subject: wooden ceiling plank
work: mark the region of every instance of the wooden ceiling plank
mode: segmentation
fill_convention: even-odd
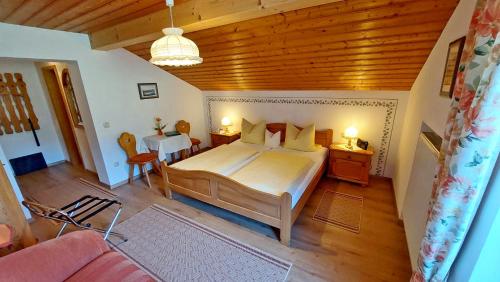
[[[223,63],[203,64],[191,68],[196,70],[217,68],[218,70],[227,69],[245,69],[259,67],[288,67],[298,65],[308,65],[312,67],[317,64],[333,63],[338,64],[353,62],[365,61],[368,62],[372,60],[380,60],[385,59],[385,60],[402,58],[413,57],[427,57],[431,50],[423,50],[419,51],[405,51],[389,53],[359,54],[355,55],[316,57],[314,56],[309,58],[305,57],[301,57],[291,60],[266,61],[254,63],[246,63],[240,64],[229,61]]]
[[[45,22],[54,17],[60,14],[66,10],[80,2],[80,0],[57,0],[52,2],[31,16],[22,23],[23,25],[34,26],[39,27]]]
[[[406,51],[424,51],[428,54],[434,45],[434,42],[423,42],[419,43],[409,43],[392,45],[356,48],[335,50],[321,49],[309,52],[293,53],[286,54],[285,51],[270,54],[266,54],[263,56],[239,59],[235,55],[232,59],[231,56],[227,56],[223,59],[215,58],[216,60],[209,58],[203,63],[209,66],[221,64],[243,64],[263,62],[268,62],[288,60],[294,60],[300,58],[310,58],[337,57],[349,55],[385,54]]]
[[[274,36],[277,34],[283,35],[287,33],[311,30],[340,29],[355,24],[367,26],[376,24],[383,25],[385,20],[386,26],[407,25],[409,23],[420,22],[420,20],[411,18],[412,15],[430,15],[425,20],[430,21],[434,18],[447,18],[452,13],[454,6],[447,1],[436,2],[436,0],[424,2],[438,3],[434,5],[420,5],[421,1],[415,1],[399,5],[386,6],[371,10],[358,11],[341,13],[327,17],[320,17],[312,18],[302,21],[295,21],[291,23],[287,21],[277,25],[261,26],[256,23],[253,28],[244,30],[239,29],[239,24],[229,25],[233,28],[233,32],[227,33],[220,33],[208,36],[203,32],[196,32],[185,35],[198,44],[203,45],[207,42],[214,44],[227,41],[233,41],[247,39],[254,39],[266,36]],[[377,28],[372,25],[371,29]],[[198,36],[202,34],[205,36]]]
[[[7,17],[3,21],[8,23],[17,24],[22,24],[28,19],[39,11],[46,7],[46,6],[50,4],[55,0],[30,0],[24,2],[21,6],[16,9]]]
[[[314,78],[306,76],[293,76],[287,77],[286,76],[282,77],[265,79],[261,78],[256,79],[252,78],[226,79],[216,79],[216,81],[221,83],[237,81],[236,82],[254,83],[258,83],[277,82],[286,83],[290,79],[298,79],[304,82],[313,81],[318,83],[331,82],[354,83],[361,80],[368,82],[379,82],[383,83],[396,82],[412,82],[415,80],[415,76],[407,77],[386,77],[388,78],[380,77],[350,77],[352,78],[344,77],[316,77]],[[201,83],[205,82],[209,83],[215,80],[212,78],[201,78],[197,79],[191,79],[191,83]]]
[[[193,78],[204,77],[202,78],[208,77],[212,79],[227,78],[246,78],[269,77],[275,78],[282,77],[291,77],[298,76],[315,75],[319,77],[323,77],[330,76],[328,77],[343,76],[382,76],[389,75],[393,76],[398,75],[406,75],[414,77],[419,73],[420,69],[418,67],[413,69],[403,69],[381,70],[350,71],[334,71],[322,70],[314,72],[303,70],[293,72],[289,71],[283,71],[278,73],[273,71],[263,72],[228,73],[199,73],[195,74],[187,73],[170,72],[173,74],[181,76],[187,80]]]
[[[112,12],[96,17],[91,20],[85,21],[73,26],[68,28],[67,30],[73,32],[87,32],[94,31],[105,28],[109,26],[114,25],[118,23],[123,22],[146,15],[159,10],[165,9],[165,1],[159,0],[137,0],[130,5],[121,8]]]
[[[368,66],[372,65],[383,66],[395,64],[420,63],[425,62],[428,56],[422,56],[420,57],[401,58],[385,59],[364,60],[354,61],[330,62],[320,62],[312,64],[311,63],[301,64],[280,65],[268,66],[256,66],[251,68],[243,66],[227,66],[218,68],[219,71],[235,71],[262,70],[266,70],[275,69],[279,71],[281,69],[289,69],[314,68],[335,67],[358,66]],[[197,68],[200,70],[210,70],[210,68]]]
[[[214,59],[215,60],[219,59],[223,60],[236,58],[235,59],[255,57],[261,57],[269,52],[283,52],[292,53],[311,52],[317,50],[347,50],[378,46],[382,47],[387,45],[408,44],[424,42],[434,43],[440,35],[440,32],[436,31],[437,32],[429,32],[413,34],[406,34],[394,36],[387,36],[376,38],[360,39],[356,40],[329,42],[325,43],[300,46],[287,46],[287,49],[283,48],[268,50],[250,50],[247,52],[243,50],[239,49],[238,52],[233,49],[226,49],[224,53],[218,52],[209,53],[204,51],[203,56],[208,60]],[[138,48],[132,48],[139,45],[134,45],[126,48],[127,50],[140,56],[145,55],[150,56],[150,51],[149,46],[145,49],[137,47]]]
[[[69,30],[73,27],[86,22],[91,21],[99,17],[104,15],[112,18],[114,12],[123,8],[131,5],[136,3],[136,0],[113,0],[110,2],[106,3],[103,5],[94,9],[90,12],[79,16],[60,24],[57,25],[53,28],[61,30]]]
[[[12,13],[23,4],[23,0],[0,0],[0,21],[3,21]]]
[[[171,73],[186,74],[186,73],[196,75],[210,73],[210,72],[218,74],[225,73],[237,74],[254,73],[263,73],[267,72],[280,73],[283,71],[291,71],[295,72],[308,70],[306,71],[313,73],[326,72],[330,71],[333,72],[346,71],[344,72],[353,71],[363,71],[378,70],[382,69],[387,70],[416,69],[414,68],[420,69],[425,61],[418,62],[405,62],[401,64],[395,64],[397,63],[377,65],[376,64],[366,65],[357,65],[341,66],[333,64],[326,64],[328,65],[309,67],[303,66],[295,69],[289,68],[285,69],[278,67],[254,69],[243,69],[223,70],[211,69],[207,70],[185,71],[182,69],[169,69],[163,68]]]
[[[305,57],[318,56],[348,55],[387,52],[392,52],[410,50],[419,50],[423,49],[428,50],[433,48],[435,41],[424,41],[420,42],[414,42],[390,44],[382,44],[380,45],[374,44],[363,47],[357,47],[345,48],[345,44],[341,43],[337,43],[337,48],[328,48],[323,45],[316,45],[304,46],[297,48],[278,49],[266,51],[260,51],[255,53],[233,54],[222,56],[208,57],[204,59],[204,63],[223,62],[230,60],[250,62],[279,59],[280,57],[287,58],[293,58],[297,56]],[[150,55],[150,51],[148,50],[134,51],[133,53],[140,56],[145,56]]]
[[[441,29],[447,22],[445,15],[450,15],[449,11],[437,13],[442,17],[431,17],[427,14],[412,15],[374,21],[336,26],[326,29],[311,29],[286,33],[278,33],[273,35],[239,40],[228,40],[223,42],[197,41],[196,43],[201,50],[219,50],[229,48],[240,48],[244,46],[267,44],[276,42],[280,45],[298,40],[304,44],[308,43],[307,39],[325,38],[321,41],[330,40],[334,38],[338,38],[338,41],[342,41],[341,36],[352,34],[362,34],[363,32],[378,31],[383,31],[382,36],[387,36],[401,34],[416,33],[417,30],[421,30],[420,25],[432,26],[436,29]],[[355,40],[361,38],[351,37]],[[433,12],[432,16],[436,16]]]
[[[287,66],[299,64],[312,64],[330,62],[347,62],[368,60],[377,59],[402,58],[409,57],[425,57],[429,55],[430,51],[429,49],[424,49],[422,50],[415,50],[395,52],[370,53],[366,54],[346,55],[331,56],[327,55],[323,56],[314,56],[308,57],[298,56],[290,58],[287,56],[282,56],[284,60],[265,60],[254,62],[241,62],[237,60],[231,60],[223,62],[205,63],[201,65],[198,69],[219,68],[217,69],[226,68],[239,68],[243,66],[245,68],[279,66]]]
[[[347,74],[341,73],[333,73],[329,72],[319,73],[284,73],[278,73],[266,75],[244,75],[240,76],[222,75],[200,75],[192,76],[184,74],[177,74],[188,80],[192,81],[201,80],[208,80],[206,81],[215,80],[251,80],[274,79],[286,78],[287,79],[292,78],[311,77],[315,77],[319,79],[327,78],[331,79],[357,78],[355,79],[368,78],[415,78],[415,72],[407,73],[394,73],[388,72],[379,74],[367,73],[351,73]]]
[[[49,19],[41,24],[42,27],[50,29],[54,29],[58,26],[88,13],[92,13],[96,9],[114,0],[83,0],[63,11],[59,14]]]
[[[257,27],[262,28],[286,25],[295,25],[299,23],[303,24],[320,18],[329,19],[333,17],[340,16],[351,13],[383,7],[385,7],[394,3],[403,3],[413,0],[380,0],[376,1],[364,0],[352,0],[348,2],[344,1],[336,2],[331,4],[312,7],[305,9],[296,10],[291,12],[276,14],[271,16],[263,17],[251,20],[241,21],[234,24],[217,27],[189,33],[190,38],[196,40],[208,37],[216,37],[234,33],[243,32],[253,30]]]
[[[339,0],[286,0],[276,1],[234,0],[207,1],[199,0],[190,0],[175,6],[173,10],[176,26],[181,27],[187,32],[209,28],[237,22],[303,8],[334,2]],[[96,49],[107,50],[126,46],[155,39],[161,36],[161,29],[167,27],[168,14],[163,11],[159,11],[149,15],[110,27],[90,34],[92,46]]]

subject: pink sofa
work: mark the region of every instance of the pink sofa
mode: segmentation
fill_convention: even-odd
[[[118,253],[111,250],[100,234],[93,231],[75,231],[56,239],[49,240],[0,258],[0,281],[65,281],[155,281],[151,277],[126,258]]]

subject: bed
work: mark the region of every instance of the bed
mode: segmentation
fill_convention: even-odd
[[[225,209],[267,224],[280,229],[280,242],[285,245],[290,245],[291,228],[326,169],[328,151],[328,147],[332,142],[333,131],[329,129],[315,132],[315,142],[322,146],[315,152],[301,152],[283,148],[267,149],[260,145],[247,144],[236,141],[229,145],[221,146],[171,166],[165,162],[161,164],[164,183],[165,195],[172,200],[173,191]],[[281,138],[283,143],[285,137],[286,123],[272,123],[267,125],[267,129],[273,133],[281,131]],[[287,165],[288,172],[279,169],[281,163],[291,163],[291,159],[295,165]],[[250,176],[256,173],[263,176],[257,183]],[[272,178],[268,176],[280,174],[283,176]],[[268,166],[262,170],[258,171],[261,166]],[[228,159],[220,155],[232,156]],[[287,177],[288,174],[296,177]]]

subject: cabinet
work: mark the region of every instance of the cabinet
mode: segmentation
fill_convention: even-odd
[[[361,184],[364,186],[368,185],[369,181],[369,173],[371,166],[371,159],[373,154],[373,150],[370,146],[366,151],[359,148],[352,149],[348,149],[345,144],[334,144],[330,146],[329,155],[329,163],[328,176],[330,177]]]
[[[211,140],[212,148],[213,148],[217,147],[223,144],[228,144],[237,140],[240,138],[240,132],[222,133],[217,133],[213,132],[209,134],[211,135]]]

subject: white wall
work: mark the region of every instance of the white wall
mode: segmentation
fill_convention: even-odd
[[[202,91],[205,95],[205,109],[207,117],[207,128],[214,130],[220,127],[220,121],[222,117],[227,116],[231,118],[234,124],[234,129],[239,130],[242,116],[253,122],[264,119],[268,122],[290,122],[303,126],[314,122],[317,129],[333,128],[334,132],[334,142],[345,142],[341,135],[348,126],[355,126],[359,131],[359,137],[370,142],[375,147],[375,154],[372,160],[372,169],[370,173],[391,177],[393,169],[407,102],[408,92],[404,91]]]
[[[64,143],[58,134],[54,116],[50,110],[48,97],[42,87],[35,65],[33,61],[5,59],[0,58],[0,73],[21,73],[26,84],[28,93],[35,113],[39,120],[40,129],[36,130],[41,146],[37,148],[33,135],[31,131],[25,131],[18,133],[0,135],[0,143],[3,148],[6,158],[10,159],[36,153],[41,152],[48,164],[59,162],[66,159]]]
[[[458,5],[426,62],[414,84],[410,92],[401,140],[396,160],[396,167],[393,179],[397,205],[399,214],[401,215],[402,210],[409,179],[412,169],[419,169],[418,167],[412,168],[415,151],[422,122],[425,122],[431,129],[442,137],[443,134],[451,100],[445,97],[439,96],[440,89],[449,43],[457,39],[466,35],[476,1],[472,0],[461,0]],[[428,203],[422,203],[422,208],[427,209]]]
[[[176,120],[183,119],[191,121],[192,135],[200,138],[205,145],[207,140],[203,110],[203,98],[200,90],[123,49],[105,52],[90,49],[88,35],[50,30],[0,23],[0,57],[27,58],[38,60],[73,61],[77,64],[69,64],[71,74],[80,73],[81,83],[73,81],[75,87],[81,87],[85,93],[85,101],[79,101],[89,144],[100,181],[110,185],[116,184],[127,179],[128,169],[125,155],[117,143],[117,139],[122,131],[128,131],[134,133],[139,141],[145,135],[153,134],[153,117],[157,115],[165,119],[169,124],[167,129],[172,129]],[[160,99],[139,100],[137,86],[141,82],[158,82]],[[108,129],[102,126],[107,122],[111,125]]]

